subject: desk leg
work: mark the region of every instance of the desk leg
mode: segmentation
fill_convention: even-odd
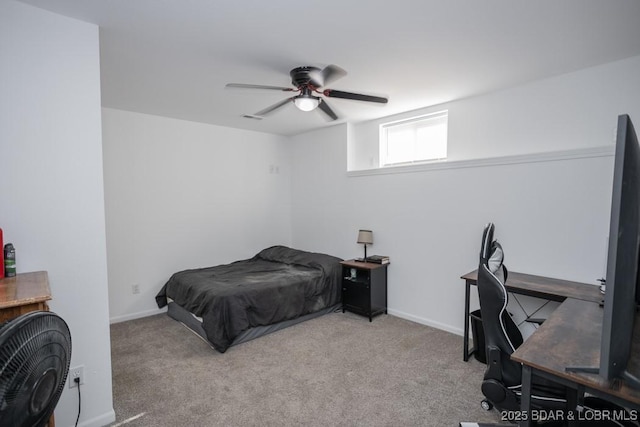
[[[519,422],[519,427],[527,427],[531,426],[531,394],[532,374],[531,367],[523,364],[522,369],[522,384],[521,407],[521,412],[524,417],[525,415],[525,420]]]
[[[472,354],[474,350],[469,351],[469,330],[470,314],[469,310],[470,302],[470,285],[469,281],[465,280],[465,309],[464,322],[463,361],[467,362],[469,358],[470,354]]]
[[[570,388],[567,388],[567,393],[566,397],[567,401],[567,405],[566,409],[567,413],[567,417],[566,418],[568,422],[567,425],[570,427],[579,426],[579,423],[577,415],[578,399],[583,400],[581,396],[585,393],[579,389],[578,390]]]

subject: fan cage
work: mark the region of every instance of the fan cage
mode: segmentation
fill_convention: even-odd
[[[12,320],[0,330],[0,424],[4,425],[5,420],[16,426],[29,426],[42,424],[52,413],[62,393],[69,369],[71,350],[71,338],[68,326],[64,320],[52,312],[32,312]],[[56,373],[52,377],[51,372]]]

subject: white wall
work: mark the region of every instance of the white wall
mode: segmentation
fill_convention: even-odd
[[[79,425],[88,426],[104,425],[115,419],[112,402],[110,347],[107,296],[107,275],[102,169],[98,27],[11,1],[1,1],[0,6],[0,151],[0,225],[4,230],[5,242],[13,242],[16,248],[18,272],[48,270],[53,299],[49,307],[67,321],[71,331],[73,348],[71,366],[85,365],[85,383],[82,387],[82,414]],[[77,390],[65,388],[55,413],[57,425],[64,427],[75,424],[78,404]]]
[[[461,122],[449,136],[450,152],[459,153],[461,144],[473,156],[500,155],[505,147],[514,146],[512,155],[544,151],[604,147],[591,156],[520,157],[517,163],[488,166],[480,165],[381,175],[347,174],[348,138],[359,130],[340,126],[296,136],[292,144],[293,244],[298,247],[318,247],[327,252],[347,258],[362,256],[362,247],[356,243],[357,229],[368,228],[374,230],[374,244],[368,252],[389,255],[389,309],[391,313],[458,333],[462,332],[464,288],[460,275],[476,268],[483,225],[490,221],[496,223],[497,237],[505,248],[507,265],[511,270],[592,283],[603,274],[608,230],[613,164],[613,131],[618,113],[628,112],[640,123],[640,83],[634,76],[640,75],[640,57],[627,60],[459,102],[450,112],[450,123]],[[598,90],[593,90],[594,75],[601,76]],[[539,99],[546,99],[547,110],[540,105]],[[538,105],[535,115],[531,116],[532,104]],[[572,88],[571,93],[581,96],[569,96],[565,87]],[[560,111],[553,106],[556,102],[563,106]],[[464,128],[468,121],[474,132]]]
[[[378,140],[378,129],[380,124],[399,119],[442,110],[449,110],[448,133],[450,143],[448,149],[448,160],[461,160],[573,149],[599,147],[612,140],[616,126],[615,117],[619,114],[626,113],[640,120],[640,56],[626,59],[579,71],[529,83],[525,85],[439,105],[378,120],[361,123],[353,126],[353,137],[350,141],[349,171],[376,168],[379,161]]]
[[[291,202],[288,139],[284,137],[105,108],[103,112],[104,157],[110,316],[112,321],[121,321],[159,312],[154,297],[172,273],[185,269],[210,266],[251,257],[264,248],[276,244],[291,245]],[[133,284],[140,285],[140,294],[132,294]]]

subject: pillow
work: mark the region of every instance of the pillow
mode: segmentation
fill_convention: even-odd
[[[504,257],[503,249],[500,244],[496,241],[492,242],[491,255],[488,261],[488,267],[492,274],[496,274],[501,268],[503,263]]]
[[[291,265],[298,265],[315,268],[321,268],[327,271],[339,265],[341,259],[330,255],[305,251],[291,248],[284,246],[274,246],[265,249],[258,253],[254,258],[259,258],[267,261],[284,263]]]

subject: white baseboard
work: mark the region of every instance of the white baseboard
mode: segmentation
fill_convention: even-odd
[[[166,312],[167,308],[165,307],[161,309],[153,309],[135,313],[124,315],[112,317],[110,319],[110,324],[118,323],[126,321],[150,316]]]
[[[84,420],[78,424],[81,427],[100,427],[108,425],[116,420],[115,412],[112,408],[112,410],[106,413],[88,420]]]
[[[443,324],[443,323],[420,317],[392,309],[387,309],[388,313],[397,317],[417,323],[432,327],[452,333],[463,337],[463,330],[459,328],[452,327],[451,325]]]

